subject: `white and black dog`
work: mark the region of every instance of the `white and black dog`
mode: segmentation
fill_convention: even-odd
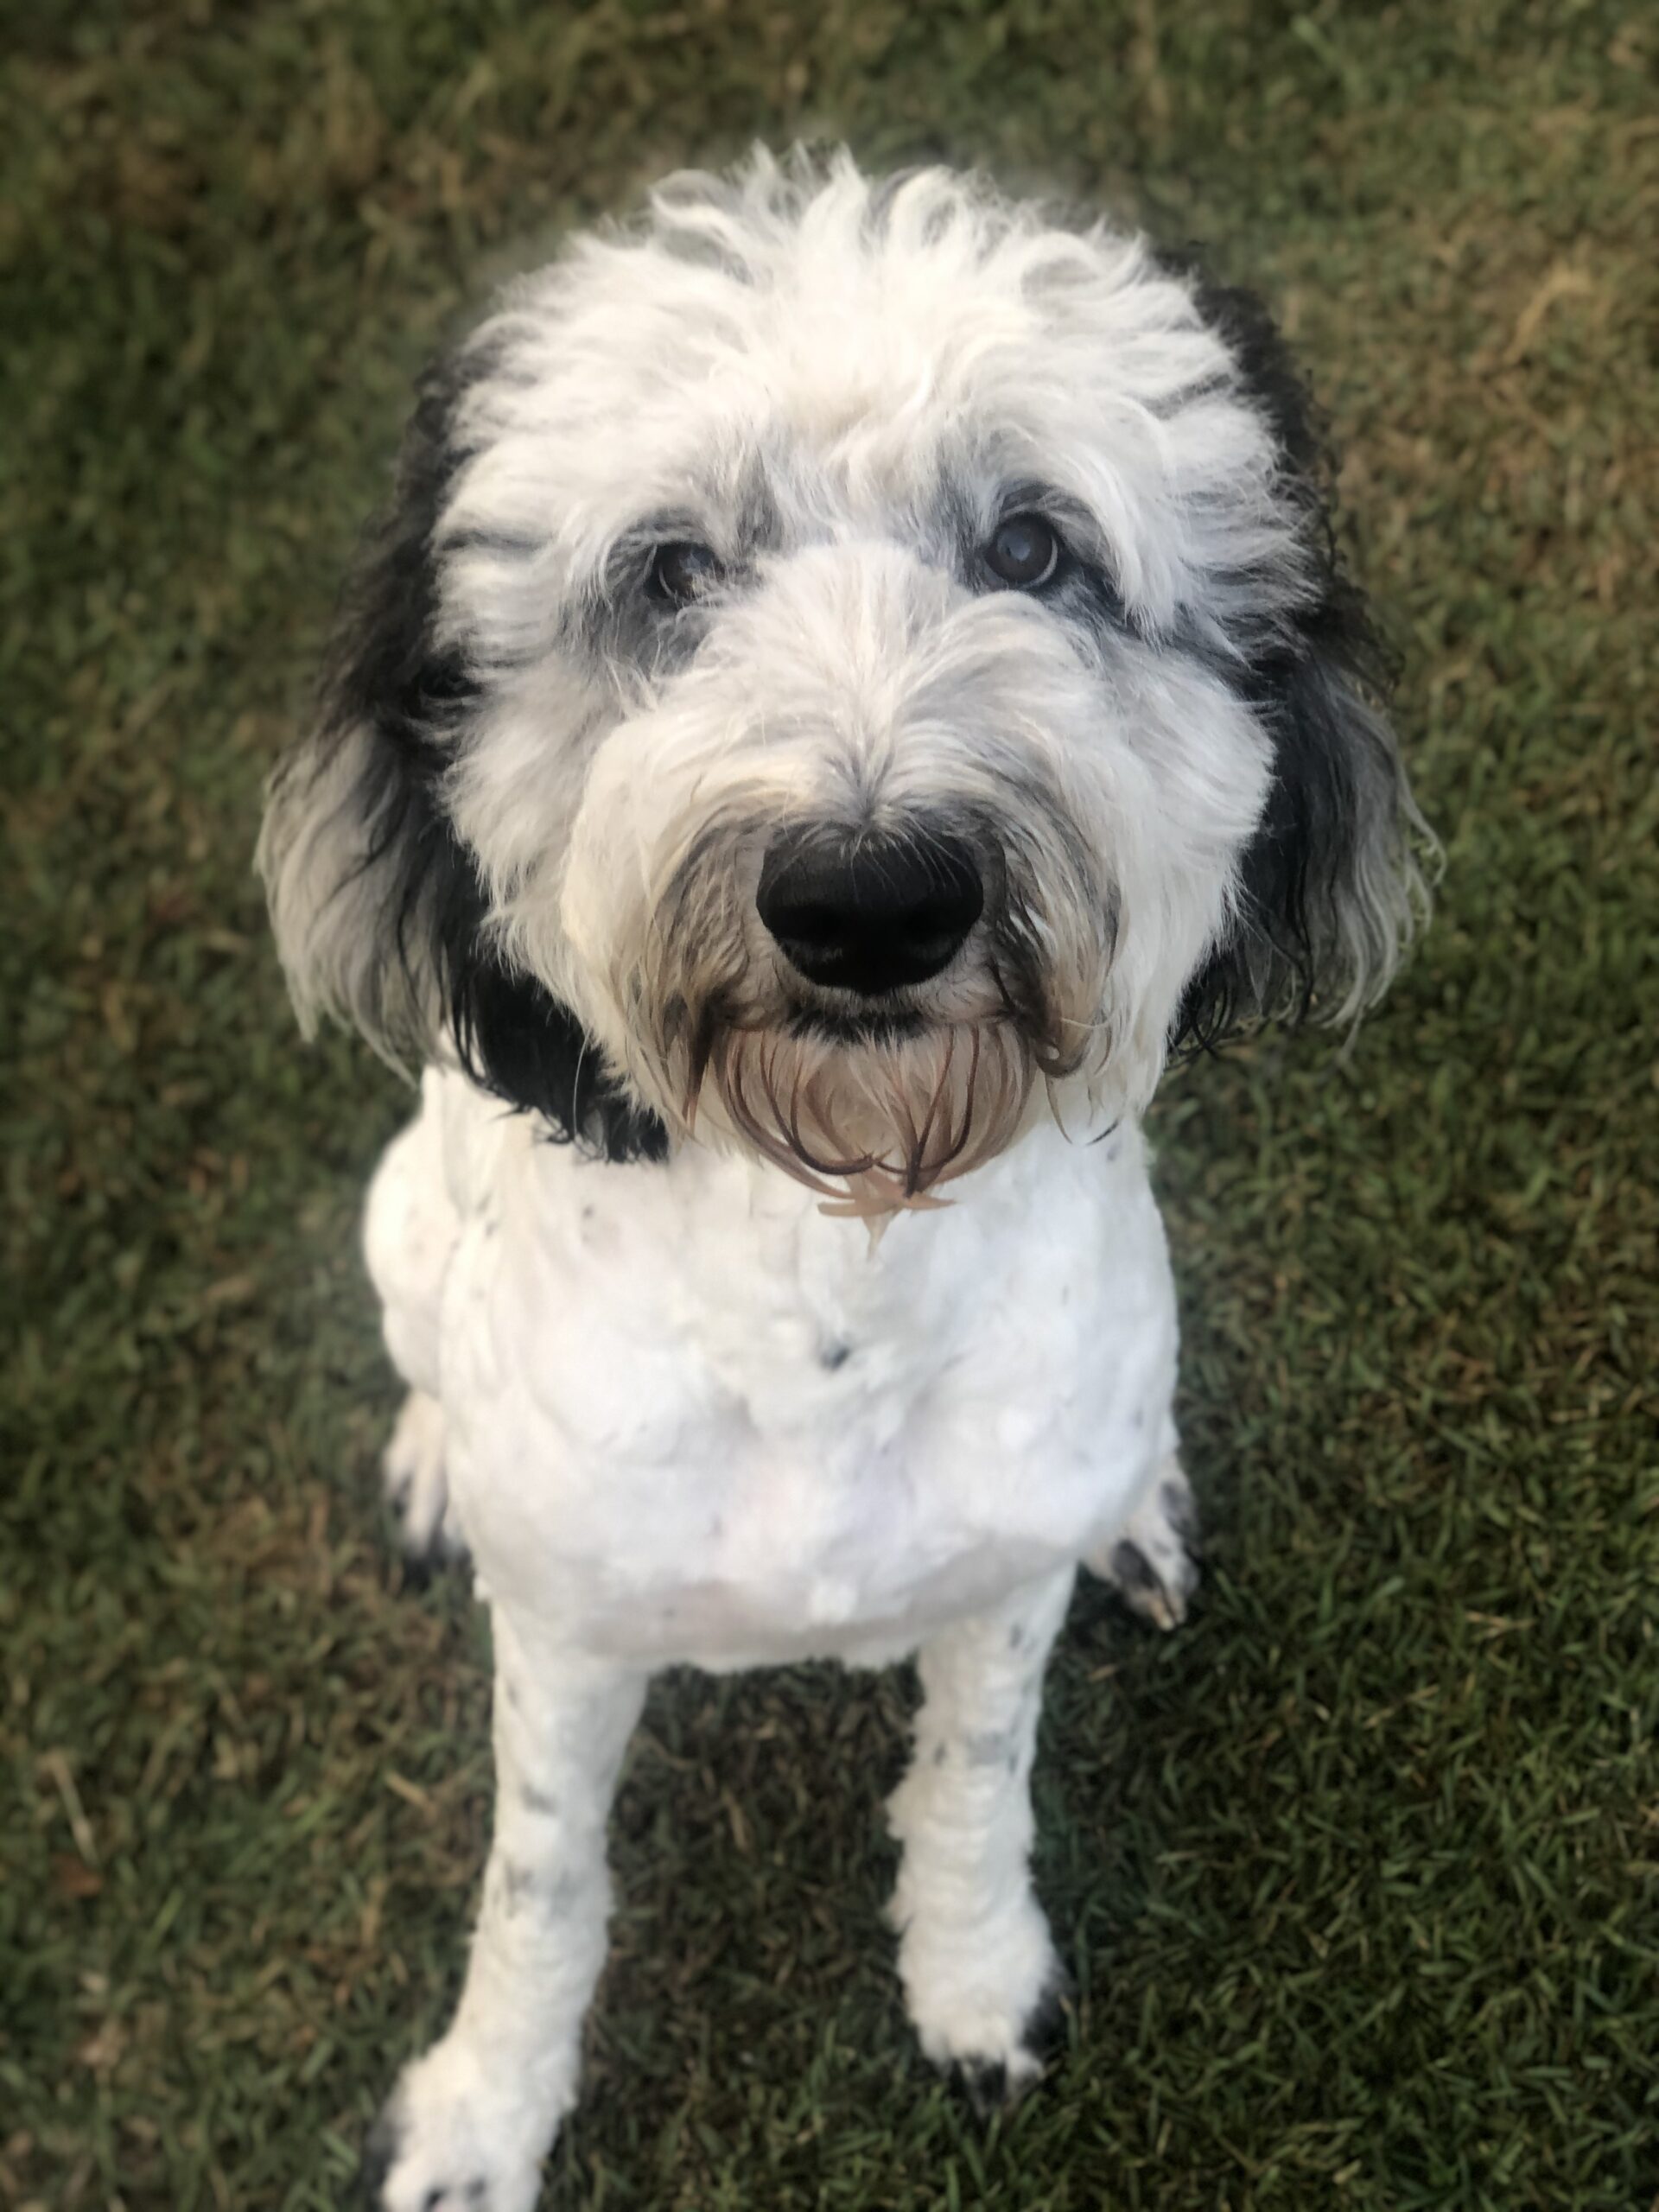
[[[871,184],[850,160],[753,157],[734,175],[673,178],[637,225],[583,238],[505,296],[423,386],[391,498],[348,593],[315,731],[275,776],[258,857],[301,1017],[337,1014],[423,1077],[421,1114],[381,1164],[368,1202],[367,1256],[408,1397],[385,1465],[412,1545],[464,1544],[493,1615],[497,1820],[463,1996],[449,2033],[405,2070],[376,2136],[373,2186],[391,2212],[523,2212],[576,2085],[582,2020],[606,1951],[607,1805],[652,1670],[918,1655],[922,1694],[911,1770],[894,1796],[899,1975],[923,2050],[993,2097],[1026,2083],[1059,1969],[1029,1878],[1031,1770],[1044,1667],[1081,1561],[1164,1625],[1179,1618],[1194,1579],[1192,1502],[1176,1452],[1176,1301],[1139,1124],[1172,1048],[1266,1014],[1354,1015],[1389,978],[1420,900],[1414,825],[1363,611],[1335,560],[1308,403],[1260,308],[1109,225],[1073,225],[941,169]]]

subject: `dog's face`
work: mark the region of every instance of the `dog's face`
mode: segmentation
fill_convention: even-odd
[[[723,1133],[865,1211],[911,1202],[1012,1141],[1046,1090],[1084,1123],[1143,1105],[1173,1039],[1311,997],[1347,1012],[1381,987],[1411,920],[1410,804],[1370,687],[1364,625],[1332,562],[1302,397],[1262,319],[1109,230],[1066,231],[941,171],[873,188],[843,157],[818,170],[757,157],[734,181],[677,180],[635,232],[587,240],[512,292],[474,338],[429,379],[406,444],[397,495],[348,597],[318,732],[276,779],[260,855],[301,1013],[339,1011],[392,1053],[429,1052],[447,1035],[485,1082],[615,1154],[660,1147],[665,1129]]]

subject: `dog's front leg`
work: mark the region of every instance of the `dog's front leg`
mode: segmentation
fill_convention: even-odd
[[[609,1888],[605,1851],[607,1814],[624,1752],[644,1697],[645,1676],[558,1649],[498,1606],[493,1612],[495,1656],[493,1728],[497,1792],[494,1834],[461,2001],[448,2034],[406,2069],[372,2137],[366,2160],[372,2202],[383,2212],[530,2212],[539,2192],[541,2162],[575,2094],[582,2022],[605,1956]]]
[[[899,1935],[899,1967],[910,2015],[929,2057],[959,2070],[976,2101],[987,2106],[1014,2097],[1040,2069],[1037,2044],[1060,1986],[1061,1973],[1028,1871],[1033,1827],[1029,1789],[1046,1656],[1065,1613],[1074,1573],[1069,1569],[1023,1589],[994,1610],[957,1624],[923,1647],[918,1663],[923,1692],[911,1767],[889,1804],[890,1822],[904,1852],[892,1910]]]

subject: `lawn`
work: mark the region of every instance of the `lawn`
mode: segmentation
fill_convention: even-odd
[[[1347,535],[1402,653],[1402,728],[1447,863],[1434,925],[1387,1005],[1344,1056],[1323,1036],[1262,1039],[1173,1078],[1154,1116],[1189,1339],[1182,1415],[1212,1538],[1206,1592],[1184,1632],[1158,1639],[1087,1589],[1057,1659],[1039,1762],[1039,1882],[1077,1979],[1066,2045],[1042,2090],[988,2130],[925,2069],[905,2028],[879,1907],[893,1870],[878,1808],[900,1764],[908,1684],[817,1670],[657,1688],[614,1821],[619,1908],[579,2111],[550,2164],[547,2205],[706,2212],[1479,2208],[1643,2212],[1659,2201],[1657,1267],[1659,1263],[1659,738],[1655,729],[1659,181],[1653,22],[1631,0],[1421,0],[1294,14],[1266,0],[842,0],[526,7],[515,0],[97,0],[58,11],[10,0],[0,111],[0,711],[7,776],[3,1066],[8,1361],[0,1389],[0,2204],[175,2212],[334,2207],[380,2094],[452,2003],[488,1821],[486,1635],[462,1577],[403,1587],[378,1510],[373,1460],[396,1398],[353,1241],[364,1177],[409,1098],[346,1039],[299,1046],[249,870],[261,777],[294,725],[353,531],[382,483],[410,371],[459,310],[566,224],[623,205],[661,168],[801,134],[844,136],[876,164],[941,152],[1126,209],[1269,294],[1312,365],[1343,446]]]

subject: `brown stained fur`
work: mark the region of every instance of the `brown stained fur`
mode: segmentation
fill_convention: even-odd
[[[914,1039],[873,1039],[854,1047],[833,1039],[751,1029],[728,1028],[715,1039],[687,1109],[688,1122],[711,1090],[721,1119],[754,1150],[824,1198],[826,1213],[858,1218],[938,1205],[937,1186],[973,1170],[1007,1147],[1020,1128],[1037,1070],[1036,1058],[1018,1032],[1004,1020],[951,1024]]]

